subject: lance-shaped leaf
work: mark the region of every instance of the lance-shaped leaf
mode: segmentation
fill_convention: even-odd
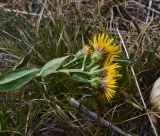
[[[42,67],[40,73],[36,76],[42,76],[43,78],[47,76],[52,73],[55,73],[58,68],[60,68],[60,67],[63,63],[69,56],[65,56],[65,57],[58,58],[51,60]]]
[[[90,80],[87,79],[81,76],[74,74],[75,75],[71,76],[71,79],[82,83],[90,83]]]
[[[29,61],[31,57],[30,53],[29,55],[28,53],[19,63],[14,66],[13,70],[21,68],[25,66]]]
[[[26,84],[30,81],[38,74],[40,70],[36,68],[22,68],[24,69],[19,69],[10,71],[4,74],[1,74],[0,77],[0,92],[5,91],[10,91],[18,89]]]
[[[114,61],[117,62],[123,62],[129,64],[136,64],[136,62],[132,60],[123,58],[124,59],[119,59]]]

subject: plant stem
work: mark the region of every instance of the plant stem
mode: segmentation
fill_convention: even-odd
[[[87,53],[86,52],[83,60],[82,69],[83,70],[84,70],[87,57]]]
[[[75,58],[69,62],[62,67],[67,67],[68,66],[78,60]]]
[[[97,114],[91,111],[86,107],[85,106],[80,104],[79,102],[72,98],[69,100],[72,105],[77,109],[78,109],[85,114],[90,118],[94,120],[98,121],[98,117]],[[115,126],[106,120],[101,117],[99,117],[99,120],[100,124],[106,127],[109,127],[110,128],[115,132],[125,136],[131,136],[131,135],[125,132],[116,126]]]

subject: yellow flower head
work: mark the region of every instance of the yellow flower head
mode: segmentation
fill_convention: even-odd
[[[114,97],[116,93],[117,83],[117,79],[121,76],[118,72],[118,68],[121,67],[116,63],[113,61],[115,60],[119,57],[120,49],[119,45],[118,45],[115,43],[113,38],[109,38],[109,36],[104,34],[98,34],[100,35],[95,35],[93,38],[93,40],[90,40],[89,45],[90,46],[86,46],[88,50],[88,47],[93,47],[93,51],[91,48],[89,48],[91,56],[91,61],[95,64],[97,65],[98,64],[103,71],[101,77],[97,78],[98,80],[98,82],[100,78],[100,83],[102,86],[102,91],[99,91],[98,93],[99,97],[103,99],[103,100],[107,100],[109,101]],[[95,81],[97,82],[97,80],[93,80]],[[97,84],[93,84],[96,86]],[[94,81],[92,84],[95,83]]]
[[[103,54],[104,58],[104,60],[107,60],[111,58],[112,56],[112,59],[116,59],[117,58],[119,53],[120,53],[120,49],[118,45],[115,43],[114,44],[114,39],[112,38],[110,39],[108,35],[100,34],[97,36],[96,34],[93,38],[93,41],[90,41],[90,45],[93,46],[94,50],[97,51],[101,52]]]
[[[116,63],[112,64],[109,64],[104,66],[104,70],[103,74],[102,85],[103,89],[104,89],[102,94],[100,94],[100,97],[104,99],[105,100],[107,99],[109,101],[115,96],[116,92],[115,90],[117,87],[116,82],[117,84],[117,80],[121,75],[118,73],[117,68],[121,67]]]

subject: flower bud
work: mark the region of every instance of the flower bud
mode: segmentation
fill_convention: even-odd
[[[83,50],[78,51],[75,55],[75,58],[78,60],[84,58],[86,52]]]
[[[99,62],[103,59],[102,53],[98,51],[94,52],[94,53],[91,57],[92,64],[93,63],[95,64]]]
[[[92,86],[96,88],[101,84],[101,79],[97,77],[96,78],[92,78],[90,81],[91,85]]]

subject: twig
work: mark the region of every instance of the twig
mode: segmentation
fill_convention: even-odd
[[[27,15],[38,17],[41,16],[39,14],[26,12],[27,11],[22,11],[14,9],[11,9],[0,7],[0,9],[4,10],[6,12],[15,13]],[[158,11],[150,7],[148,7],[138,2],[133,0],[134,1],[131,0],[131,3],[135,3],[137,5],[142,8],[145,8],[149,10],[158,14],[160,14],[160,11]],[[44,18],[49,18],[49,16],[43,15]]]
[[[4,10],[6,12],[15,13],[19,14],[28,15],[36,17],[39,17],[41,15],[34,13],[29,13],[25,11],[15,10],[16,9],[11,9],[0,7],[0,9]],[[47,16],[44,16],[44,18],[47,18]]]
[[[113,125],[112,124],[101,117],[97,117],[97,114],[91,111],[86,107],[84,105],[80,105],[80,103],[74,99],[72,98],[69,100],[72,105],[76,108],[78,109],[85,114],[90,118],[94,120],[99,121],[102,126],[103,124],[103,126],[111,128],[113,131],[125,136],[131,136],[131,135],[125,132],[119,128]]]
[[[160,11],[158,11],[150,7],[148,7],[136,1],[131,1],[134,3],[138,5],[139,7],[148,9],[149,10],[155,13],[160,14]]]
[[[135,72],[133,68],[133,66],[131,66],[131,71],[133,75],[137,88],[142,102],[145,109],[150,122],[152,127],[155,134],[155,136],[158,136],[157,132],[153,123],[150,116],[148,111],[147,108],[146,104],[142,95],[140,87],[136,76]],[[123,40],[121,35],[117,27],[117,31],[122,43],[123,47],[125,51],[125,53],[127,58],[130,59],[128,52]]]
[[[148,8],[148,10],[146,21],[146,25],[148,23],[150,14],[150,10]],[[151,8],[152,4],[152,0],[150,0],[149,3],[149,8]]]
[[[47,0],[45,0],[44,5],[43,5],[39,14],[39,16],[36,22],[36,25],[35,30],[38,36],[40,24],[44,11],[45,7],[47,3]]]
[[[26,45],[30,47],[30,49],[34,51],[43,62],[45,62],[47,61],[43,58],[45,57],[41,57],[43,56],[35,50],[33,46],[32,46],[28,43],[27,42],[22,40],[17,37],[16,37],[5,31],[1,29],[0,30],[0,31],[14,39],[18,41],[18,42],[22,42]]]

